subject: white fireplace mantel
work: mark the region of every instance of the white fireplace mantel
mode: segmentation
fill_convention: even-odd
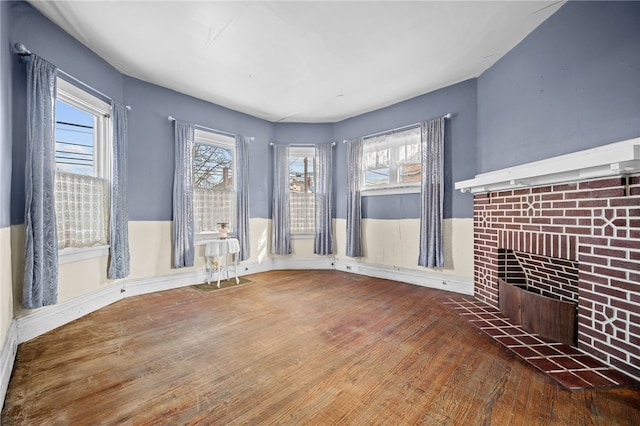
[[[455,188],[463,192],[480,193],[577,181],[610,176],[618,176],[640,172],[640,138],[635,138],[602,146],[503,169],[477,175],[475,178],[455,183]]]

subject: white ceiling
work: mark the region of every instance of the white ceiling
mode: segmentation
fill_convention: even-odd
[[[480,75],[540,24],[559,9],[565,1],[319,1],[315,2],[255,1],[77,1],[30,1],[38,10],[124,74],[274,122],[334,122],[399,102]]]

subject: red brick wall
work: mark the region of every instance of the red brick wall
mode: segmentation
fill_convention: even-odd
[[[524,286],[528,290],[549,297],[564,301],[578,303],[578,286],[579,274],[578,261],[558,258],[544,255],[544,247],[536,249],[536,253],[499,249],[499,277],[511,284]],[[514,274],[514,261],[517,266],[519,272]]]
[[[578,347],[640,379],[640,175],[628,178],[612,178],[592,180],[575,183],[476,194],[474,198],[474,258],[475,296],[489,304],[498,307],[498,250],[502,249],[526,252],[578,261],[579,269],[578,311],[579,315]]]

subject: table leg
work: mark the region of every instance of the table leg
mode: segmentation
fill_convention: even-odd
[[[238,257],[239,253],[235,253],[233,256],[234,256],[234,272],[236,284],[239,284],[239,280],[237,270]]]

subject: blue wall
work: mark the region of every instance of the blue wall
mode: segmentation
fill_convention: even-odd
[[[472,217],[472,196],[454,190],[454,182],[472,178],[476,175],[476,79],[454,85],[375,111],[345,120],[335,125],[335,138],[339,141],[376,133],[452,113],[453,117],[445,122],[445,185],[444,218],[459,218]],[[390,219],[419,218],[420,194],[399,195],[371,196],[363,197],[363,216],[367,218]],[[346,218],[347,157],[345,144],[339,143],[336,161],[336,186],[339,190],[336,199],[337,217]]]
[[[478,79],[478,172],[485,172],[640,136],[640,2],[572,2],[567,3]]]
[[[271,149],[267,143],[322,143],[336,141],[334,186],[336,217],[346,217],[346,146],[341,141],[411,124],[451,112],[455,115],[447,122],[445,140],[445,218],[467,218],[472,216],[472,197],[454,190],[454,182],[471,178],[479,173],[591,147],[640,135],[640,2],[569,2],[478,79],[470,80],[381,109],[333,124],[299,124],[271,123],[123,75],[41,15],[25,2],[2,2],[2,48],[0,55],[2,93],[0,100],[0,226],[22,223],[24,206],[25,69],[7,49],[17,41],[22,42],[33,51],[98,90],[131,105],[129,197],[131,220],[170,220],[173,171],[173,129],[166,117],[170,115],[208,127],[254,137],[250,150],[250,217],[271,217]],[[420,198],[418,194],[364,197],[363,208],[365,217],[384,219],[418,218]],[[7,177],[11,173],[11,193],[9,202]]]
[[[151,220],[167,221],[172,219],[172,201],[174,158],[174,132],[172,123],[167,119],[169,115],[186,121],[217,130],[254,137],[249,153],[250,172],[250,217],[269,217],[269,194],[271,193],[270,152],[268,146],[273,130],[273,124],[264,120],[240,113],[158,86],[135,79],[126,77],[125,82],[126,103],[133,107],[129,114],[129,210],[130,220],[138,221]]]
[[[12,92],[11,79],[11,71],[13,56],[8,42],[9,38],[9,3],[4,2],[0,2],[0,228],[8,227],[10,224],[10,208],[12,162],[12,115],[11,96]]]
[[[10,32],[8,40],[3,38],[3,42],[12,46],[17,42],[23,43],[33,52],[70,74],[100,91],[116,99],[122,99],[122,88],[123,76],[107,63],[39,13],[26,2],[11,2],[9,21]],[[12,137],[13,141],[12,150],[11,215],[11,224],[21,224],[24,220],[24,175],[26,128],[26,102],[25,98],[26,86],[26,67],[17,61],[14,54],[11,61],[11,78],[12,94]]]

